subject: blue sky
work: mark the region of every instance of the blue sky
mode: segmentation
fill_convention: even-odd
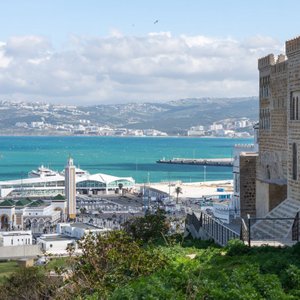
[[[299,14],[300,8],[300,1],[294,0],[285,1],[281,4],[275,1],[263,0],[242,1],[238,0],[212,0],[208,1],[200,0],[154,0],[150,1],[132,0],[110,0],[104,1],[98,0],[11,0],[7,1],[1,0],[0,21],[1,29],[0,38],[5,39],[13,35],[26,35],[31,34],[44,35],[56,41],[64,41],[70,34],[106,36],[113,27],[128,35],[143,35],[155,30],[168,31],[175,35],[179,34],[221,36],[232,36],[238,38],[256,35],[269,35],[282,41],[299,34],[300,22]],[[153,24],[158,19],[159,23]]]
[[[281,4],[275,1],[263,0],[258,1],[218,0],[153,1],[113,0],[106,1],[84,0],[1,0],[0,5],[0,72],[0,94],[12,100],[45,100],[53,102],[78,103],[109,103],[114,102],[171,100],[175,98],[217,96],[248,96],[257,94],[257,80],[256,61],[258,57],[274,51],[276,55],[283,51],[284,41],[300,34],[300,1],[288,0]],[[246,60],[237,68],[233,68],[233,64],[240,64],[241,60]]]

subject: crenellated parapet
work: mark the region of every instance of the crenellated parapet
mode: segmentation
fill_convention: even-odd
[[[280,54],[282,55],[279,55],[275,65],[274,64],[271,68],[271,74],[286,73],[288,68],[288,61],[285,56],[285,55]]]
[[[295,53],[300,52],[300,36],[296,37],[296,38],[286,41],[286,55],[289,56],[294,54]]]
[[[259,70],[265,68],[265,67],[269,67],[275,64],[275,58],[274,54],[270,54],[266,56],[259,59],[258,60],[258,68]]]

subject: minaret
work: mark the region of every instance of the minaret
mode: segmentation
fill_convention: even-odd
[[[75,220],[76,216],[76,182],[75,177],[76,173],[75,171],[75,167],[73,163],[73,158],[69,157],[67,165],[65,169],[65,193],[67,201],[67,216],[69,220]]]

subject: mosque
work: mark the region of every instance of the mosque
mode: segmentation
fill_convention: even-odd
[[[73,159],[69,157],[65,170],[61,173],[55,172],[42,166],[36,171],[29,172],[29,178],[17,180],[4,181],[0,182],[0,195],[3,200],[0,204],[0,230],[21,230],[30,229],[34,233],[50,232],[60,221],[73,221],[76,217],[76,194],[101,194],[116,193],[121,187],[129,190],[134,187],[135,183],[134,179],[130,177],[123,178],[99,173],[91,175],[87,172],[75,167]]]

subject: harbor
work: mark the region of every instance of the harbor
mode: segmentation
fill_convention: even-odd
[[[158,163],[167,164],[178,164],[193,165],[212,166],[219,166],[232,167],[233,165],[233,159],[231,158],[225,158],[207,159],[203,159],[179,158],[175,158],[167,160],[167,159],[164,158],[160,160],[155,161]]]

